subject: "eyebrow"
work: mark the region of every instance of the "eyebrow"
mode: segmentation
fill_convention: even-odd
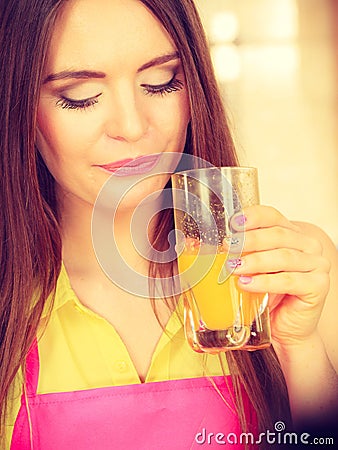
[[[137,71],[138,73],[143,71],[151,67],[160,65],[164,64],[173,60],[179,59],[179,55],[178,50],[174,52],[170,53],[157,57],[142,65]]]
[[[43,84],[53,81],[69,79],[101,79],[106,77],[106,73],[102,72],[88,70],[70,71],[65,70],[54,74],[50,74],[44,79]],[[179,53],[177,51],[162,55],[151,60],[142,65],[137,71],[137,74],[151,67],[160,65],[164,64],[173,60],[179,59]]]
[[[68,79],[80,79],[101,78],[105,78],[105,73],[101,72],[92,71],[86,70],[81,70],[79,71],[63,71],[53,74],[48,75],[45,79],[44,78],[43,84],[45,84],[52,81]]]

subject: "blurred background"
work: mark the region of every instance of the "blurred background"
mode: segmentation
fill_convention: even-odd
[[[338,0],[196,0],[207,34],[218,79],[232,126],[241,164],[258,167],[262,203],[274,206],[290,219],[312,222],[324,229],[338,246],[337,206],[338,202],[338,90]]]

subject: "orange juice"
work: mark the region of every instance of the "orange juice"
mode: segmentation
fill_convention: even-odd
[[[226,277],[219,276],[226,270],[226,260],[232,258],[221,247],[215,255],[199,253],[199,248],[184,248],[178,259],[178,265],[183,287],[191,287],[184,293],[185,299],[186,318],[189,322],[185,327],[194,338],[187,336],[189,341],[193,340],[195,349],[211,346],[215,348],[239,348],[248,344],[248,349],[255,349],[255,338],[263,327],[261,321],[266,317],[261,315],[265,294],[247,292],[240,289],[237,282],[239,277],[231,274]]]

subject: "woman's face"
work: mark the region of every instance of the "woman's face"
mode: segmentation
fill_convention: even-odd
[[[150,155],[167,152],[182,152],[185,144],[187,126],[190,116],[184,75],[177,50],[165,30],[141,2],[134,0],[72,0],[66,3],[53,32],[40,97],[38,113],[37,146],[48,168],[56,180],[58,193],[71,202],[94,203],[100,189],[116,168],[131,160],[130,167],[119,175],[125,178],[134,174],[147,173],[154,162]],[[136,203],[154,190],[163,188],[167,178],[162,175],[141,182],[133,192],[132,203]],[[135,159],[149,154],[148,158]]]

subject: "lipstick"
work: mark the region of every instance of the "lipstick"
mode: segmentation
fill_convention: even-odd
[[[116,161],[96,166],[105,170],[110,173],[113,173],[117,176],[127,176],[143,174],[150,172],[157,163],[161,155],[162,154],[154,154],[150,155],[143,155],[133,159],[130,158]]]

